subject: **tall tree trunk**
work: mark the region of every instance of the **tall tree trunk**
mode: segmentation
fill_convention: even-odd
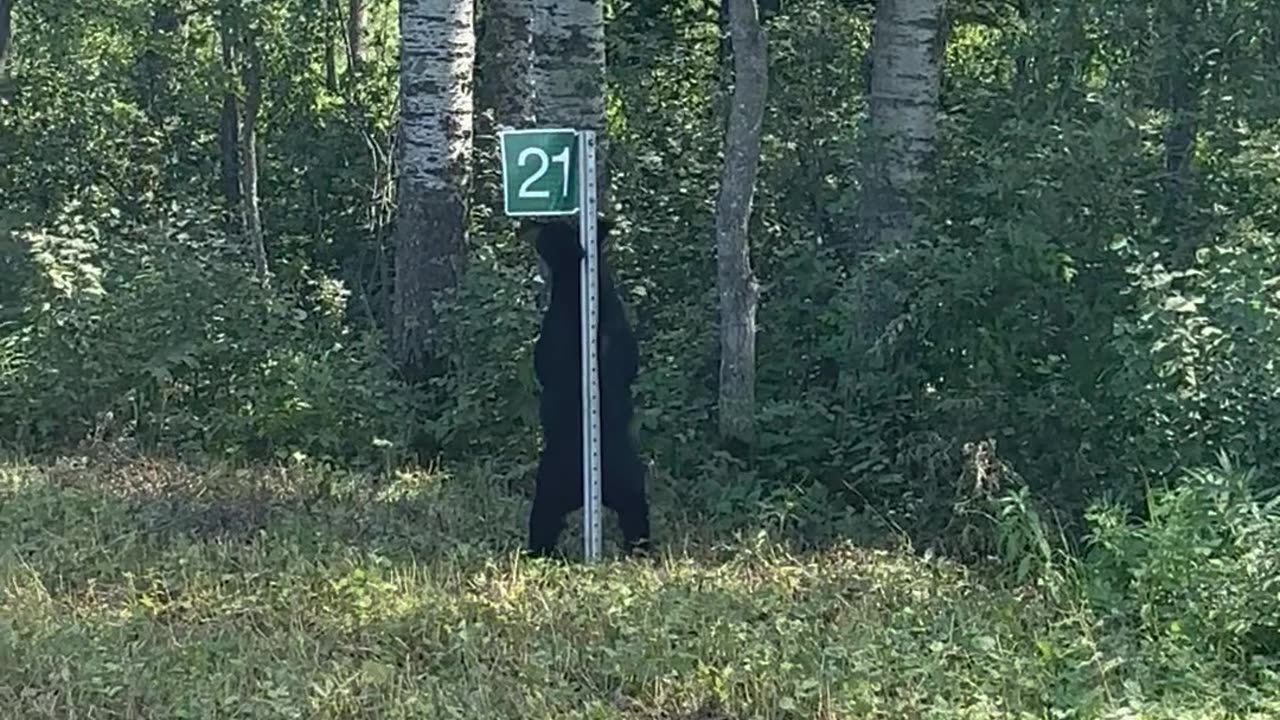
[[[346,29],[346,40],[349,68],[348,72],[350,77],[354,78],[358,73],[363,60],[364,48],[364,23],[365,7],[364,0],[348,0],[348,11]]]
[[[269,271],[260,214],[258,186],[259,182],[256,133],[261,102],[261,60],[256,38],[246,32],[243,82],[245,93],[241,138],[242,146],[241,190],[244,219],[245,238],[254,261],[255,273],[260,281],[269,283]]]
[[[401,99],[401,126],[392,335],[397,356],[402,366],[413,375],[425,370],[432,353],[432,336],[436,323],[435,302],[446,292],[457,287],[465,262],[467,209],[471,167],[473,107],[472,89],[475,52],[473,0],[400,0],[401,53],[400,66]]]
[[[748,231],[759,161],[763,118],[767,88],[767,51],[765,35],[761,27],[755,0],[727,0],[730,5],[728,20],[731,32],[734,85],[725,144],[725,157],[716,218],[717,254],[717,285],[720,309],[719,422],[722,439],[751,446],[755,441],[755,368],[756,312],[759,296],[759,289],[751,267]]]
[[[12,8],[15,0],[0,0],[0,79],[7,77],[10,40],[12,35]]]
[[[177,7],[169,0],[160,0],[153,5],[147,46],[139,59],[136,77],[142,104],[152,122],[160,122],[165,113],[169,111],[169,95],[167,86],[172,65],[171,54],[166,46],[180,27],[180,19]]]
[[[327,90],[336,93],[338,89],[336,51],[334,35],[335,26],[339,24],[340,15],[338,7],[338,0],[325,0],[324,11],[324,21],[322,25],[324,33],[324,59],[325,85]]]
[[[1197,132],[1196,123],[1200,74],[1195,62],[1188,57],[1193,51],[1192,27],[1198,20],[1193,7],[1176,6],[1165,15],[1169,24],[1165,32],[1163,98],[1169,118],[1164,131],[1165,176],[1163,184],[1163,206],[1160,219],[1160,231],[1167,237],[1175,238],[1174,255],[1179,265],[1192,260],[1200,239],[1193,228],[1187,227],[1191,214],[1188,199],[1195,185],[1191,169]]]
[[[532,75],[534,67],[533,36],[533,0],[488,0],[485,34],[486,66],[487,74],[486,85],[498,125],[517,128],[530,127],[534,120],[533,83]]]
[[[905,241],[915,229],[918,219],[914,210],[915,195],[930,170],[936,147],[938,109],[944,42],[944,0],[878,0],[872,45],[869,132],[872,154],[865,180],[861,217],[864,242],[873,247],[892,247]]]
[[[600,191],[600,211],[607,214],[610,204],[604,107],[606,57],[602,0],[533,0],[533,31],[534,63],[533,68],[534,112],[539,126],[572,128],[597,131],[597,178]]]
[[[228,234],[235,233],[240,225],[241,210],[239,144],[239,115],[238,104],[232,82],[235,76],[234,63],[234,48],[235,38],[233,12],[230,0],[223,0],[219,7],[219,23],[218,27],[224,88],[219,130],[221,184],[224,203],[224,219],[225,229]]]
[[[608,142],[605,133],[604,103],[606,58],[605,53],[603,2],[595,0],[529,0],[531,9],[531,48],[533,60],[529,78],[532,102],[532,122],[541,127],[554,127],[597,131],[597,160],[598,214],[607,215],[612,210],[607,157]],[[544,282],[538,301],[540,309],[549,304],[549,282]],[[538,265],[541,276],[547,280],[551,273],[540,256]],[[498,2],[517,2],[521,0],[498,0]]]

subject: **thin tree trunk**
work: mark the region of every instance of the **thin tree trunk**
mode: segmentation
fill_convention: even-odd
[[[172,64],[170,58],[171,53],[166,52],[164,46],[172,35],[179,29],[180,23],[178,9],[168,0],[162,0],[153,5],[148,46],[139,59],[137,72],[139,92],[143,106],[153,122],[158,121],[168,108],[160,108],[161,103],[168,100],[166,89]]]
[[[401,51],[400,68],[401,97],[401,135],[397,213],[392,339],[400,365],[413,376],[424,370],[432,354],[432,337],[437,321],[435,302],[458,285],[464,267],[467,232],[467,213],[473,134],[473,68],[475,56],[474,7],[472,0],[400,0]]]
[[[944,37],[944,0],[880,0],[877,6],[871,54],[872,60],[869,131],[872,153],[861,212],[864,241],[873,247],[892,247],[905,241],[915,229],[918,219],[914,210],[915,195],[930,171],[935,152]]]
[[[12,10],[15,0],[0,0],[0,79],[7,78],[9,50],[12,33]]]
[[[327,90],[331,92],[337,92],[338,88],[336,54],[334,35],[336,25],[339,19],[338,0],[325,0],[324,15],[325,20],[322,25],[325,39],[324,58],[325,84]]]
[[[245,42],[246,53],[243,81],[245,92],[241,138],[242,143],[241,154],[242,159],[241,190],[243,205],[245,238],[253,258],[256,276],[264,283],[269,282],[269,271],[261,221],[258,187],[259,181],[256,134],[261,101],[261,60],[256,38],[249,36]]]
[[[1171,24],[1165,44],[1166,70],[1164,81],[1165,106],[1170,116],[1164,134],[1166,176],[1163,185],[1163,208],[1160,220],[1160,230],[1168,237],[1178,238],[1174,247],[1175,256],[1180,264],[1188,262],[1199,245],[1197,234],[1187,226],[1190,214],[1187,200],[1194,187],[1194,179],[1191,170],[1197,133],[1196,119],[1197,107],[1198,71],[1186,56],[1191,41],[1191,27],[1196,20],[1193,9],[1187,8],[1182,11],[1188,14],[1168,18]]]
[[[364,19],[365,9],[364,0],[348,0],[348,11],[346,33],[346,40],[349,68],[348,72],[351,77],[357,75],[363,61],[364,47],[363,37],[364,33]]]
[[[224,217],[225,229],[228,234],[237,233],[241,212],[239,145],[239,115],[238,104],[232,83],[234,76],[234,25],[230,0],[225,0],[220,4],[219,31],[224,88],[219,130],[221,183],[224,202]]]
[[[729,24],[731,32],[734,86],[726,136],[724,167],[718,201],[716,224],[717,246],[717,281],[720,309],[719,424],[722,438],[749,446],[755,443],[755,362],[756,318],[759,289],[751,267],[748,231],[760,154],[762,126],[767,88],[767,55],[766,38],[761,27],[755,0],[726,0],[730,3]]]
[[[600,212],[607,215],[610,206],[604,104],[606,58],[605,53],[603,0],[533,0],[533,31],[534,63],[533,68],[534,112],[539,126],[594,130],[597,134],[597,178],[600,191]]]

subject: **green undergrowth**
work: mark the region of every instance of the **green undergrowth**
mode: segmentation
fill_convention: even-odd
[[[493,468],[407,473],[380,479],[313,470],[194,466],[159,460],[65,458],[0,464],[0,716],[18,718],[521,718],[637,718],[705,720],[751,718],[1186,718],[1275,717],[1277,698],[1178,647],[1167,647],[1100,620],[1082,604],[1035,586],[1013,588],[946,560],[838,543],[801,551],[766,533],[714,537],[688,518],[657,512],[664,550],[652,560],[609,559],[598,566],[521,560],[518,552],[528,500]]]

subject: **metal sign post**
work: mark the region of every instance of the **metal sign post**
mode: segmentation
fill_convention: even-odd
[[[599,330],[597,216],[596,141],[595,131],[580,131],[578,159],[580,238],[586,257],[581,267],[580,284],[582,378],[583,470],[583,515],[584,555],[587,562],[597,562],[602,553],[601,434],[597,339]]]
[[[586,562],[598,561],[602,552],[601,433],[598,368],[598,273],[599,259],[596,241],[598,218],[598,195],[596,171],[596,132],[559,128],[505,130],[499,132],[503,179],[504,212],[510,216],[530,216],[579,215],[580,241],[585,251],[585,261],[580,267],[580,329],[582,372],[582,456],[584,553]]]

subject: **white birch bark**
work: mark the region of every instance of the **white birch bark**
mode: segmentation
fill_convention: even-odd
[[[252,255],[257,278],[265,284],[269,284],[270,277],[260,210],[257,130],[262,98],[262,64],[256,37],[250,34],[246,39],[245,58],[243,81],[245,92],[240,138],[241,142],[241,191],[245,237]]]
[[[605,213],[608,202],[607,154],[604,109],[606,56],[605,52],[603,0],[533,0],[533,34],[534,64],[533,68],[534,112],[539,126],[594,130],[597,134],[597,176],[601,197],[601,214]]]
[[[871,53],[872,61],[869,134],[873,150],[861,212],[865,239],[873,247],[891,247],[908,239],[918,223],[913,207],[914,198],[921,184],[927,177],[936,149],[938,107],[943,57],[945,0],[878,0]]]
[[[435,303],[444,293],[457,287],[465,262],[467,201],[470,183],[473,109],[472,89],[475,54],[474,7],[473,0],[400,0],[401,57],[400,62],[401,105],[393,318],[393,339],[398,359],[406,369],[421,369],[430,356],[431,336],[436,322]]]
[[[489,57],[485,58],[486,66],[491,69],[492,96],[497,125],[515,128],[531,128],[534,118],[533,85],[532,81],[534,66],[533,37],[533,0],[488,0],[486,21]]]
[[[751,267],[748,230],[759,163],[763,117],[767,90],[767,47],[755,0],[727,0],[733,63],[733,90],[725,142],[725,157],[716,218],[717,254],[717,285],[720,309],[719,425],[722,438],[749,446],[755,443],[756,317],[759,289]]]

